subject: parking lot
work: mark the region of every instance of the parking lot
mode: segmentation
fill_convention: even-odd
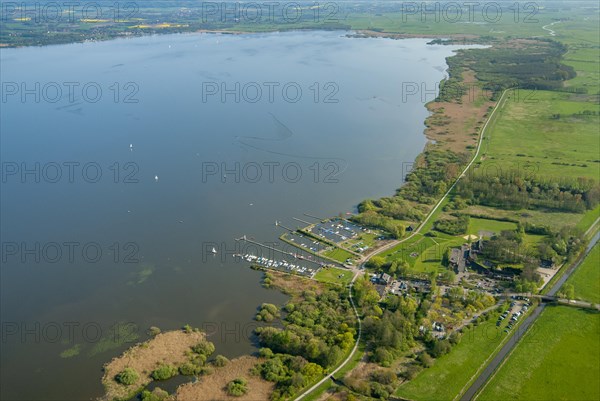
[[[504,332],[507,333],[512,329],[528,310],[531,305],[531,301],[527,298],[522,298],[518,299],[515,297],[513,297],[510,304],[508,309],[499,317],[496,323],[497,328],[501,326],[504,321],[508,322],[505,328],[504,327]]]

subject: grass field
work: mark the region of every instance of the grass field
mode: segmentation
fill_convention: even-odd
[[[503,332],[504,324],[498,329],[495,323],[499,313],[492,313],[488,321],[465,331],[460,343],[454,347],[450,353],[437,359],[432,367],[421,372],[415,379],[403,384],[395,394],[401,397],[414,400],[451,400],[457,396],[488,357],[492,354],[507,335]]]
[[[477,235],[480,230],[490,231],[495,233],[499,235],[501,231],[506,230],[514,231],[517,227],[516,223],[495,220],[475,218],[470,218],[468,230],[468,234]]]
[[[519,91],[518,97],[508,97],[504,106],[498,109],[498,117],[487,134],[482,150],[485,157],[478,173],[495,174],[499,171],[513,170],[524,171],[541,176],[554,177],[588,177],[597,179],[600,173],[600,164],[597,157],[600,152],[600,141],[598,141],[598,124],[600,124],[600,105],[591,102],[589,97],[560,92],[538,91]],[[584,112],[597,115],[583,115]]]
[[[587,231],[592,225],[600,216],[600,205],[598,205],[595,209],[587,211],[581,218],[579,221],[576,225],[579,228],[584,231]]]
[[[315,276],[314,275],[315,280],[327,283],[331,283],[343,285],[347,285],[351,282],[353,275],[351,271],[343,269],[336,268],[330,267],[332,268],[323,268],[319,270]]]
[[[591,210],[584,214],[576,213],[554,212],[547,212],[536,210],[502,210],[480,205],[473,205],[464,210],[466,214],[481,215],[502,218],[510,218],[524,222],[528,222],[535,225],[547,225],[551,226],[564,225],[583,225],[588,224],[585,222],[581,223],[582,219],[591,214],[587,219],[593,222]]]
[[[594,303],[600,303],[600,245],[597,244],[592,250],[581,265],[572,276],[568,279],[567,283],[574,285],[575,294],[576,298]]]
[[[322,255],[334,260],[339,261],[337,262],[343,263],[348,259],[352,259],[356,257],[352,254],[342,249],[338,248],[333,248],[333,249],[322,252]]]
[[[419,235],[416,236],[382,254],[389,261],[396,261],[400,262],[405,261],[409,264],[413,273],[426,273],[440,270],[442,267],[440,263],[442,258],[443,252],[446,247],[460,245],[464,240],[448,236],[430,237]]]
[[[547,307],[506,361],[476,399],[480,401],[520,400],[600,400],[600,366],[598,362],[600,355],[600,344],[598,337],[600,330],[600,314],[567,307]]]

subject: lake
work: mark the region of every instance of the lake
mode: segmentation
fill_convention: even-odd
[[[256,350],[250,339],[257,307],[263,302],[284,303],[285,295],[260,287],[261,274],[233,258],[232,253],[248,251],[248,245],[234,241],[243,235],[282,247],[276,240],[283,230],[274,221],[294,228],[301,224],[292,217],[311,220],[305,213],[323,217],[355,211],[358,201],[393,194],[426,142],[423,123],[428,114],[423,101],[433,99],[432,91],[445,74],[445,60],[458,46],[427,45],[427,39],[398,40],[348,37],[348,33],[313,31],[243,35],[188,34],[156,36],[91,43],[1,50],[2,92],[0,153],[2,164],[1,218],[2,260],[0,287],[2,330],[0,398],[16,400],[82,400],[101,396],[102,365],[134,343],[147,338],[150,325],[169,331],[187,324],[207,330],[219,353],[232,357]],[[431,92],[423,99],[423,88]]]

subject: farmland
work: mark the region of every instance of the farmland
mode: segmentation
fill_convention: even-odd
[[[592,400],[600,398],[600,372],[598,362],[600,351],[598,336],[600,329],[600,314],[563,306],[547,307],[542,314],[517,346],[509,358],[487,385],[476,400],[482,401],[515,400]]]
[[[493,353],[506,337],[502,330],[503,326],[499,328],[495,326],[494,321],[499,313],[492,313],[489,320],[479,325],[466,330],[460,343],[453,349],[451,353],[438,359],[432,367],[424,371],[413,380],[402,385],[396,394],[401,397],[416,400],[432,400],[451,399],[459,394],[465,385],[477,371],[486,360]]]
[[[484,160],[480,168],[484,174],[494,174],[498,171],[514,170],[546,177],[584,177],[597,178],[600,171],[598,156],[600,149],[597,134],[597,128],[600,121],[600,106],[585,96],[559,92],[521,90],[516,94],[517,98],[508,98],[497,119],[484,145]]]
[[[575,296],[578,299],[585,300],[594,303],[600,303],[600,245],[596,245],[578,269],[569,279],[567,283],[574,286]]]

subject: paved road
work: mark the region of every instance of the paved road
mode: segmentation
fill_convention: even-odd
[[[405,238],[400,240],[393,241],[378,249],[372,254],[366,255],[359,261],[358,265],[363,263],[372,256],[379,254],[396,246],[412,238],[419,233],[426,224],[433,216],[438,209],[458,183],[465,175],[479,156],[484,137],[485,131],[496,112],[497,109],[501,107],[502,103],[507,92],[511,91],[513,89],[506,89],[501,96],[501,97],[482,128],[475,154],[467,166],[463,170],[459,176],[421,223],[412,233],[412,234]]]
[[[501,97],[491,113],[488,119],[482,128],[475,154],[469,163],[464,169],[459,176],[419,226],[415,229],[411,235],[403,239],[392,242],[378,249],[372,254],[364,256],[353,270],[355,274],[349,287],[350,299],[359,324],[359,331],[355,345],[350,355],[334,370],[313,386],[298,396],[294,401],[299,401],[305,397],[328,380],[347,364],[351,360],[358,348],[361,336],[361,322],[352,297],[352,286],[358,276],[365,272],[360,268],[365,261],[374,255],[379,254],[397,245],[410,239],[419,233],[424,226],[431,218],[460,180],[468,171],[479,155],[484,136],[485,131],[496,111],[501,105],[507,92],[512,89],[508,89],[503,92]]]
[[[490,378],[494,372],[500,365],[505,358],[512,350],[545,308],[547,304],[541,303],[525,320],[515,331],[512,336],[490,363],[462,396],[460,401],[467,401],[472,400],[477,393]],[[600,237],[600,233],[597,233],[592,240],[586,249],[585,254],[576,264],[569,268],[566,272],[552,287],[547,295],[554,296],[560,288],[564,283],[577,268],[598,241]]]

